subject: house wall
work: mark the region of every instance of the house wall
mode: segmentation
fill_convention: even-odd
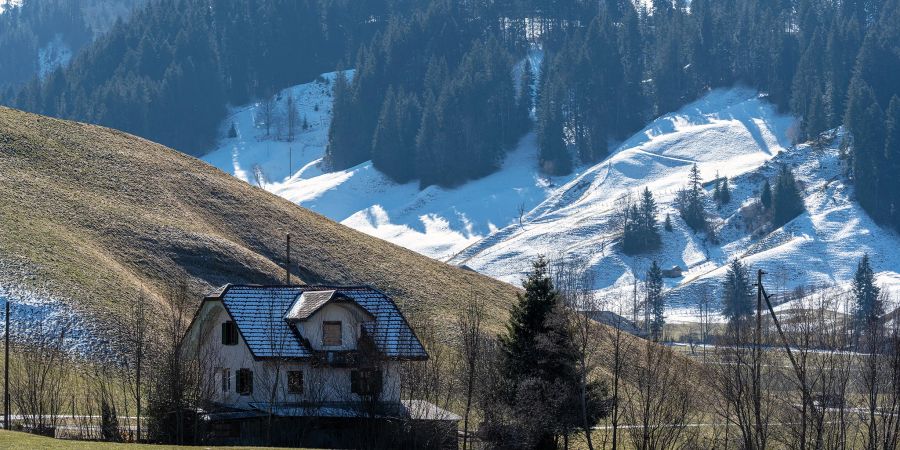
[[[360,325],[365,321],[371,319],[358,306],[347,303],[328,303],[306,320],[297,323],[297,327],[303,337],[308,339],[312,347],[317,350],[327,350],[342,351],[356,349],[356,345],[361,332]],[[340,321],[342,325],[342,346],[323,346],[323,323],[327,321]]]
[[[205,368],[208,384],[206,391],[212,400],[231,407],[246,408],[253,402],[268,402],[273,400],[273,388],[275,402],[346,402],[361,401],[361,397],[351,392],[351,368],[313,367],[308,362],[291,360],[256,360],[241,336],[235,346],[222,346],[221,331],[222,323],[231,319],[220,301],[206,301],[189,335],[195,337],[195,345]],[[353,320],[355,312],[342,305],[328,305],[311,317],[304,325],[305,331],[313,335],[308,340],[321,344],[321,322],[327,320],[342,320],[343,348],[327,348],[337,350],[353,349],[358,335]],[[399,401],[399,362],[386,360],[382,368],[383,385],[381,399],[385,401]],[[236,371],[245,368],[253,371],[253,394],[241,395],[236,392]],[[288,393],[287,373],[291,370],[301,370],[304,374],[304,394]],[[228,368],[230,378],[227,391],[223,392],[222,386],[223,368]],[[316,335],[316,323],[319,328]]]

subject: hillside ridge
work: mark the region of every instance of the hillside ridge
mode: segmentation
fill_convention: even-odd
[[[370,284],[394,296],[405,312],[430,318],[450,317],[459,301],[476,292],[490,298],[491,326],[497,328],[517,290],[511,285],[448,265],[353,230],[224,173],[192,157],[135,136],[96,126],[50,118],[0,107],[0,196],[6,200],[0,205],[0,261],[14,270],[0,274],[0,286],[37,291],[44,289],[90,315],[111,324],[129,299],[134,299],[142,289],[157,302],[164,302],[173,284],[186,278],[191,295],[198,300],[207,290],[225,283],[280,283],[284,278],[283,260],[285,234],[292,234],[292,276],[307,283]]]

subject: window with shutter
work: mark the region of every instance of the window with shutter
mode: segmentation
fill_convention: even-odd
[[[291,394],[303,394],[303,371],[288,371],[287,374],[288,392]]]
[[[247,369],[239,369],[236,373],[236,392],[241,395],[248,395],[252,394],[253,390],[253,374],[251,370]]]
[[[342,325],[340,321],[323,321],[322,334],[323,337],[322,342],[323,346],[342,346]]]
[[[230,369],[224,367],[221,371],[221,386],[222,392],[229,392],[231,383],[231,376]]]
[[[222,345],[238,345],[238,331],[236,325],[233,321],[227,321],[222,324],[222,328],[221,332],[222,336]]]

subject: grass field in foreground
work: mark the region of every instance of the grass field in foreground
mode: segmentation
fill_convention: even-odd
[[[90,449],[109,450],[115,449],[140,450],[195,449],[227,448],[232,449],[263,449],[259,447],[204,447],[140,444],[127,444],[85,441],[66,440],[43,437],[21,432],[0,430],[0,448],[7,450],[23,450],[42,449],[59,450],[82,449],[86,450]]]

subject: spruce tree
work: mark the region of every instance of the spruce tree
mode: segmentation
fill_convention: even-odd
[[[865,253],[859,263],[852,284],[852,291],[854,296],[855,302],[853,313],[856,331],[858,333],[863,333],[877,323],[884,312],[882,302],[880,296],[880,288],[875,285],[874,272],[870,264],[869,254]]]
[[[773,227],[779,227],[785,224],[803,212],[805,207],[795,179],[791,170],[785,165],[783,165],[776,180],[775,187],[773,193],[773,215],[772,217]]]
[[[669,232],[673,232],[673,226],[671,222],[670,215],[671,214],[667,213],[664,222],[664,229]]]
[[[505,333],[499,338],[504,357],[503,370],[510,380],[519,380],[525,377],[549,375],[554,371],[552,367],[557,355],[548,355],[537,343],[538,336],[548,333],[547,320],[561,298],[554,286],[549,271],[549,263],[543,256],[539,256],[532,264],[532,268],[522,283],[524,293],[519,293],[517,303],[513,305]]]
[[[685,223],[695,231],[706,231],[707,227],[705,205],[705,198],[698,166],[694,164],[691,169],[689,176],[689,185],[679,193],[677,201],[679,211]]]
[[[714,201],[718,204],[720,203],[721,185],[721,180],[717,171],[715,179],[713,192],[712,196]]]
[[[572,169],[572,160],[567,148],[563,131],[563,114],[560,102],[562,95],[560,82],[547,79],[542,82],[543,86],[540,98],[540,104],[537,128],[538,150],[539,154],[538,159],[541,170],[550,175],[564,175],[570,173]],[[544,74],[548,79],[551,74]]]
[[[723,296],[722,300],[723,306],[723,315],[728,319],[730,324],[734,326],[738,325],[751,317],[754,311],[752,285],[750,281],[748,268],[737,259],[733,259],[728,267],[723,285]]]
[[[640,213],[640,231],[643,249],[648,250],[653,250],[659,247],[661,240],[657,225],[657,218],[656,220],[657,208],[656,203],[651,192],[646,186],[641,198]]]
[[[661,337],[665,321],[664,310],[664,298],[662,294],[663,286],[662,272],[655,259],[646,275],[647,307],[650,309],[651,319],[649,326],[653,341],[658,341]]]
[[[719,202],[720,206],[729,203],[731,200],[731,196],[728,178],[723,176],[722,182],[720,187],[719,198]]]
[[[626,212],[626,219],[623,226],[622,243],[623,252],[627,254],[635,254],[660,248],[661,240],[656,219],[657,207],[652,194],[646,187],[638,204],[631,204]]]
[[[768,210],[772,205],[772,193],[771,186],[767,178],[762,188],[760,196],[760,202],[764,209]]]
[[[518,301],[512,308],[505,332],[499,338],[501,353],[501,370],[504,376],[499,382],[502,390],[499,397],[515,415],[513,425],[521,434],[530,435],[526,440],[531,448],[552,448],[554,436],[582,426],[583,422],[580,411],[573,410],[572,405],[581,403],[581,397],[585,395],[589,425],[593,425],[604,413],[605,384],[598,381],[588,381],[583,392],[577,368],[578,353],[574,346],[569,324],[563,311],[562,298],[553,285],[546,259],[539,257],[532,265],[532,270],[523,281],[524,293],[518,294]],[[536,417],[545,417],[550,420],[535,423]],[[534,415],[535,407],[543,413]]]
[[[517,113],[516,118],[522,131],[527,131],[531,126],[531,113],[534,105],[533,101],[534,91],[534,79],[532,75],[533,69],[529,59],[526,58],[520,80],[520,87],[517,102]]]

